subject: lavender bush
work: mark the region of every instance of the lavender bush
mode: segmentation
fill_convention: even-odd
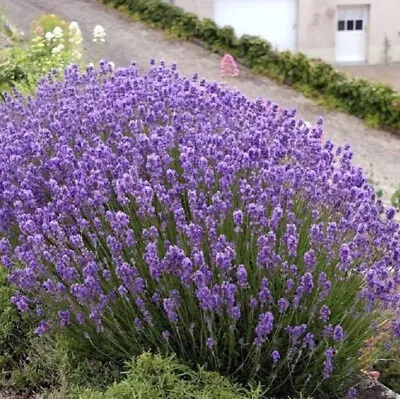
[[[308,393],[348,390],[360,368],[359,353],[364,343],[398,306],[400,232],[392,209],[385,210],[366,181],[361,169],[351,164],[352,154],[348,146],[335,148],[331,141],[322,142],[322,120],[311,130],[289,110],[281,112],[273,102],[249,101],[242,94],[196,78],[191,81],[177,75],[176,66],[153,65],[142,77],[134,66],[113,71],[109,64],[102,62],[99,73],[90,67],[83,74],[74,66],[66,70],[62,81],[51,75],[40,83],[35,98],[9,97],[0,107],[0,225],[2,262],[9,270],[9,280],[17,287],[12,300],[21,311],[31,312],[42,318],[35,332],[40,335],[53,328],[65,327],[80,345],[92,344],[100,356],[128,357],[149,349],[167,353],[174,352],[186,362],[201,364],[244,381],[259,379],[271,395],[293,394],[301,388]],[[393,334],[400,334],[400,322],[393,320]]]

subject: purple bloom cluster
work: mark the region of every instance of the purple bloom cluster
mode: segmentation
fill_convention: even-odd
[[[330,141],[322,142],[322,120],[312,129],[296,118],[294,110],[279,111],[276,104],[259,100],[252,102],[238,92],[178,76],[176,67],[154,66],[142,77],[134,66],[110,72],[104,61],[98,73],[91,68],[81,74],[76,66],[67,69],[63,80],[43,79],[34,98],[10,97],[0,107],[0,241],[1,263],[9,269],[9,280],[18,288],[12,300],[21,311],[40,311],[42,318],[37,330],[38,335],[54,327],[74,328],[95,340],[96,334],[107,334],[116,351],[167,344],[183,357],[199,362],[207,360],[212,349],[217,367],[247,370],[269,370],[265,365],[290,361],[292,373],[308,375],[308,365],[319,365],[319,376],[327,378],[334,373],[335,358],[352,333],[353,322],[382,309],[397,310],[399,298],[400,232],[391,212],[386,212],[366,180],[361,169],[353,165],[349,146],[335,148]],[[316,357],[314,361],[302,361],[297,354]],[[346,309],[337,315],[338,302]],[[262,366],[254,369],[254,360]],[[354,296],[348,294],[355,285]],[[235,348],[230,357],[224,355]]]

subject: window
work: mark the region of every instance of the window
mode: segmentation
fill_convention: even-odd
[[[347,30],[349,31],[354,30],[354,21],[352,20],[348,20],[347,23]]]
[[[361,31],[365,30],[366,26],[367,12],[368,8],[364,6],[358,7],[343,6],[338,8],[337,17],[337,31]]]

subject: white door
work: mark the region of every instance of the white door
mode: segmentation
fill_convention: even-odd
[[[273,46],[282,51],[287,50],[296,51],[297,0],[214,0],[214,18],[217,24],[221,26],[229,25],[233,27],[238,37],[246,34],[259,36],[271,42]]]
[[[367,37],[368,15],[369,6],[352,6],[350,7],[339,7],[337,11],[336,37],[335,54],[335,59],[337,63],[356,62],[365,62],[367,57]]]

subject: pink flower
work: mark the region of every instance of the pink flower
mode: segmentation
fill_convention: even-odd
[[[220,74],[221,78],[228,77],[235,77],[239,75],[239,70],[237,65],[233,57],[229,54],[225,54],[221,61],[220,68]]]
[[[43,29],[40,25],[36,27],[34,31],[35,34],[38,35],[42,35],[43,33]]]
[[[378,371],[369,371],[368,370],[367,375],[370,377],[374,379],[379,379],[380,375],[380,372]]]

